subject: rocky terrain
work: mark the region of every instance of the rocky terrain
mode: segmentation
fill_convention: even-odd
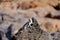
[[[0,0],[0,40],[60,40],[60,0]]]

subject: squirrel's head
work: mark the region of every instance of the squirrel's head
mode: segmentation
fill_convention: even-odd
[[[30,27],[35,26],[39,25],[38,24],[37,20],[35,18],[31,18],[30,20],[29,18],[29,25]]]

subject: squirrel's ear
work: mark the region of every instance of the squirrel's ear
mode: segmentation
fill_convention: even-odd
[[[32,18],[32,21],[35,22],[37,20],[34,18]]]
[[[31,25],[33,23],[32,19],[29,19],[29,23],[27,24]]]
[[[32,19],[30,17],[29,22],[32,23]]]
[[[36,22],[37,24],[37,21],[33,16],[32,21],[34,24]]]
[[[33,23],[37,20],[33,17],[30,19],[29,20],[30,23]]]
[[[29,24],[36,23],[37,23],[37,21],[33,16],[30,20],[29,18]]]

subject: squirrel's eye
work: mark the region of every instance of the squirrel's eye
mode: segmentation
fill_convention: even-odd
[[[33,24],[30,25],[33,26]]]

